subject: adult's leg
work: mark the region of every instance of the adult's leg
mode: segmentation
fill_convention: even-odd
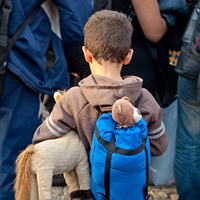
[[[4,90],[2,98],[0,102],[0,200],[14,200],[13,182],[15,178],[15,161],[20,151],[25,149],[28,144],[32,143],[32,138],[34,133],[36,129],[41,123],[41,118],[39,115],[39,104],[40,106],[39,98],[39,94],[32,90],[16,76],[8,70],[6,74],[5,81]]]
[[[187,79],[183,77],[179,76],[178,81],[178,125],[176,139],[176,151],[174,163],[174,167],[176,184],[179,197],[180,200],[184,200],[199,199],[200,197],[200,102],[197,101],[197,82]]]

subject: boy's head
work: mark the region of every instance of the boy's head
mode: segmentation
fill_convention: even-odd
[[[102,60],[113,62],[120,63],[124,60],[128,53],[131,47],[131,39],[133,28],[131,24],[125,15],[116,11],[103,10],[95,13],[90,17],[84,28],[84,45],[91,53],[94,59],[100,64],[102,64]]]

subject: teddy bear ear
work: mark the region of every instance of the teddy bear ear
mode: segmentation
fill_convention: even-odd
[[[121,99],[126,100],[128,100],[130,103],[130,99],[126,96]]]

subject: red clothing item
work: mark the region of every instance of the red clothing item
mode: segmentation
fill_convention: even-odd
[[[65,134],[71,129],[75,129],[79,133],[80,137],[88,152],[90,152],[91,145],[96,121],[99,115],[94,106],[99,106],[103,112],[107,111],[111,111],[111,108],[115,101],[125,96],[129,98],[131,103],[134,105],[136,101],[142,92],[138,108],[147,124],[152,156],[157,156],[163,154],[167,147],[166,131],[162,121],[162,115],[161,108],[151,94],[146,89],[142,89],[143,80],[141,78],[133,76],[124,77],[122,81],[117,81],[103,76],[95,75],[91,75],[79,82],[79,87],[72,87],[55,105],[50,116],[39,126],[34,135],[33,140],[34,144],[47,139],[53,139],[61,136]]]

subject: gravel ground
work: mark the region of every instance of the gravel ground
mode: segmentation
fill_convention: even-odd
[[[178,198],[177,192],[175,186],[149,186],[149,190],[150,198],[149,200],[177,200]],[[53,187],[52,190],[52,200],[70,200],[69,193],[67,185],[66,187]]]
[[[177,191],[175,186],[149,186],[149,193],[151,196],[149,200],[178,200],[178,196]]]

